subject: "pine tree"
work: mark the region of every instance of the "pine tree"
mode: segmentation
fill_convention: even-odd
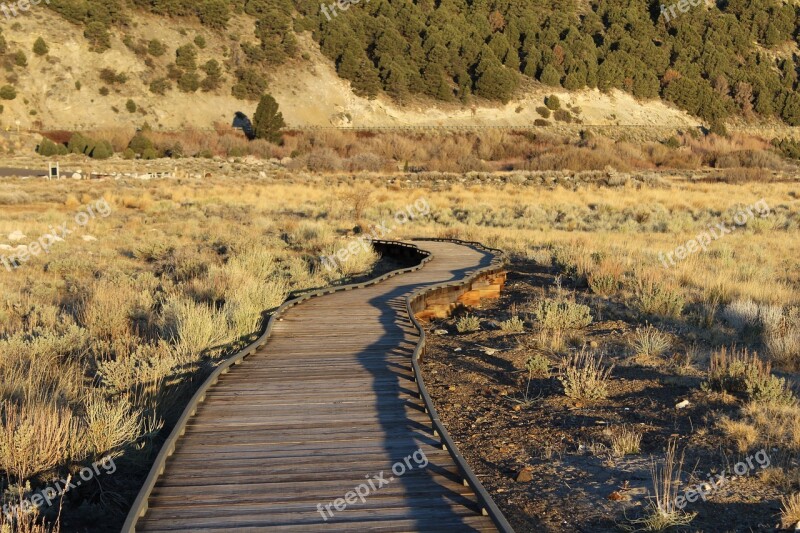
[[[253,131],[256,138],[265,140],[277,144],[282,141],[281,129],[286,125],[277,103],[273,97],[268,94],[264,94],[261,98],[253,118]]]
[[[481,54],[481,58],[476,69],[478,75],[478,79],[475,83],[475,94],[482,97],[500,100],[504,102],[508,102],[517,86],[517,79],[514,73],[503,66],[491,50],[486,46]]]
[[[551,86],[560,86],[561,80],[558,72],[552,64],[549,64],[544,67],[541,74],[540,81],[545,84]]]
[[[41,56],[47,55],[49,51],[49,47],[41,36],[38,37],[33,46],[33,51],[36,55]]]

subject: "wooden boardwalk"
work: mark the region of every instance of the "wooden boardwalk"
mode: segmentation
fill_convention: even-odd
[[[314,298],[288,310],[274,326],[266,344],[226,374],[207,392],[146,500],[147,513],[125,526],[138,531],[367,531],[497,531],[494,521],[482,513],[474,491],[463,483],[456,464],[433,429],[414,376],[411,358],[420,336],[406,310],[406,297],[415,290],[442,282],[458,280],[491,263],[493,255],[467,246],[446,242],[418,242],[418,246],[435,256],[420,270],[397,276],[375,285]],[[347,493],[369,487],[367,495],[356,500]]]

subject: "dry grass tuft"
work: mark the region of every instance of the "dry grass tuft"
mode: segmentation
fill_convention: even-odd
[[[659,532],[675,527],[688,526],[698,513],[688,513],[677,507],[676,501],[682,484],[681,478],[684,458],[683,452],[678,456],[677,440],[671,439],[667,446],[663,460],[659,463],[653,462],[651,470],[653,485],[653,493],[650,497],[650,501],[644,517],[630,521],[631,527],[626,527],[630,531],[644,531]]]
[[[79,432],[77,421],[70,410],[46,404],[40,405],[24,405],[20,406],[5,401],[0,408],[0,468],[20,481],[28,479],[37,474],[45,472],[67,463],[76,453],[80,453],[80,448],[76,439]]]
[[[584,347],[581,351],[562,359],[559,379],[564,387],[564,394],[571,399],[582,401],[591,401],[605,399],[608,395],[608,383],[613,365],[606,367],[602,362],[603,357],[588,350]]]
[[[781,499],[781,527],[785,529],[794,529],[800,522],[800,493],[795,493]]]
[[[456,327],[458,332],[463,333],[474,332],[480,330],[481,322],[480,318],[470,314],[466,314],[458,318],[456,322]]]
[[[649,324],[645,328],[637,328],[631,342],[631,347],[637,357],[651,358],[658,358],[665,354],[672,346],[672,340],[670,336]]]
[[[642,433],[630,426],[624,425],[607,429],[607,434],[610,440],[612,454],[617,457],[622,457],[626,455],[632,455],[639,454],[642,437]]]

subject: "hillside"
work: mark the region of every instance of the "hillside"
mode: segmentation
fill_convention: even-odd
[[[266,89],[275,95],[290,126],[463,125],[530,125],[542,116],[536,111],[545,95],[553,93],[578,110],[574,115],[585,124],[625,124],[685,127],[733,117],[757,125],[793,122],[796,99],[796,45],[790,41],[798,25],[793,18],[789,30],[763,36],[756,16],[750,23],[724,13],[684,17],[713,27],[723,17],[734,29],[749,28],[754,40],[723,41],[697,52],[684,45],[690,28],[666,30],[654,23],[612,43],[609,37],[620,29],[618,19],[623,12],[634,28],[644,12],[634,7],[622,11],[603,2],[592,6],[593,11],[522,5],[474,4],[466,12],[462,2],[443,2],[434,8],[423,1],[403,10],[384,0],[344,11],[330,19],[307,2],[281,3],[270,0],[230,3],[212,0],[198,4],[177,2],[85,3],[57,0],[21,13],[4,24],[4,99],[3,126],[44,129],[80,129],[147,123],[159,128],[210,127],[215,123],[230,124],[235,111],[252,112],[257,98]],[[579,60],[588,68],[585,83],[576,83],[575,69],[583,71],[570,52],[572,28],[588,37],[587,26],[594,21],[594,37],[581,43],[601,43],[594,53]],[[498,42],[507,42],[498,87],[489,87],[485,64],[491,54],[498,56]],[[717,57],[714,73],[684,62],[695,53]],[[652,51],[654,68],[626,62],[635,52],[646,62]],[[400,46],[381,52],[376,41],[388,35]],[[404,58],[404,87],[393,85],[400,57]],[[429,84],[435,57],[441,84],[433,92]],[[648,39],[653,48],[639,46],[633,39]],[[466,37],[478,45],[472,52],[465,48]],[[354,56],[358,56],[358,69],[347,69]],[[713,73],[715,81],[691,81]],[[44,46],[36,53],[33,48],[41,36]],[[374,76],[379,83],[365,83],[364,75]],[[459,28],[469,13],[472,26]],[[661,83],[650,80],[661,69]],[[563,70],[556,82],[551,70]],[[785,5],[779,12],[785,18],[790,13]],[[412,26],[395,35],[404,22]],[[639,75],[648,76],[648,83],[639,83]],[[512,80],[509,92],[501,80]],[[559,42],[549,45],[556,32]],[[763,13],[777,8],[764,5]],[[393,67],[381,70],[388,60]]]

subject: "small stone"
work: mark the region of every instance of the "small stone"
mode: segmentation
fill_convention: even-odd
[[[90,242],[97,241],[97,238],[91,235],[85,235],[82,237],[83,241]]]
[[[77,172],[76,172],[71,175],[72,179],[81,180],[82,178],[82,177],[81,173]]]
[[[24,240],[27,236],[21,232],[17,230],[8,235],[8,239],[12,242],[16,242]]]
[[[525,467],[516,475],[515,481],[519,483],[527,483],[533,481],[533,475],[532,477],[533,472],[530,467]]]
[[[448,331],[443,329],[436,329],[434,332],[435,335],[447,335],[448,333]]]
[[[683,400],[683,401],[675,405],[676,409],[683,409],[687,408],[690,404],[691,403],[687,400]]]

